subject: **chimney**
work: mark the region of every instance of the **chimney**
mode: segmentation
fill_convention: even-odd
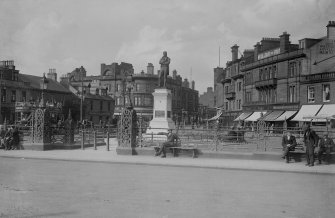
[[[154,67],[152,63],[148,63],[147,70],[147,74],[152,74],[150,75],[154,74]]]
[[[49,72],[47,74],[47,78],[53,80],[53,81],[57,81],[57,76],[56,69],[49,69]]]
[[[327,28],[327,38],[330,39],[335,39],[335,21],[329,21],[328,25],[326,26]]]
[[[141,75],[144,75],[144,70],[142,70],[141,73]]]
[[[235,44],[235,45],[231,47],[232,57],[232,61],[236,61],[238,58],[238,50],[239,46]]]
[[[195,82],[194,79],[191,83],[191,87],[193,91],[195,88]]]
[[[283,33],[280,37],[280,53],[284,53],[289,52],[290,41],[289,40],[290,34],[287,34],[287,32],[283,32]]]
[[[261,49],[261,45],[258,41],[257,44],[253,47],[255,48],[254,51],[254,61],[257,61],[258,59],[258,54],[260,53]]]
[[[173,79],[176,79],[177,75],[177,71],[175,70],[173,70]]]

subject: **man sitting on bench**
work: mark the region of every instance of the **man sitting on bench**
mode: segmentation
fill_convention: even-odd
[[[175,147],[176,145],[176,143],[179,138],[177,135],[178,134],[172,133],[172,129],[170,129],[168,130],[167,141],[161,144],[158,152],[156,152],[155,156],[158,156],[162,154],[162,156],[160,157],[165,158],[166,156],[166,148],[171,147]]]

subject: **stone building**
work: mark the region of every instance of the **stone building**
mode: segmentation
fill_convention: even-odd
[[[121,109],[128,103],[127,91],[128,93],[127,82],[131,81],[131,99],[134,107],[138,114],[148,121],[152,119],[153,109],[153,95],[154,89],[158,87],[158,74],[154,74],[154,67],[150,62],[147,67],[147,72],[143,71],[135,75],[132,65],[127,63],[120,63],[122,64],[112,63],[111,65],[101,64],[101,74],[98,76],[85,76],[83,79],[75,80],[81,76],[74,76],[73,72],[80,72],[78,71],[74,71],[72,72],[61,78],[62,83],[69,83],[74,87],[86,87],[90,86],[93,87],[93,84],[97,84],[96,89],[106,90],[107,95],[112,97],[115,101],[115,107],[114,116],[118,117],[121,113]],[[182,119],[182,116],[188,123],[197,116],[198,92],[194,88],[194,82],[192,82],[191,88],[187,80],[183,82],[181,77],[175,69],[167,79],[167,88],[171,90],[172,94],[172,114],[174,120]]]
[[[43,94],[45,103],[50,104],[62,104],[62,113],[67,114],[70,108],[73,114],[76,114],[78,106],[78,98],[56,81],[52,79],[30,75],[22,74],[15,68],[14,61],[0,61],[0,94],[1,98],[0,105],[0,116],[1,124],[5,119],[7,123],[13,124],[20,114],[16,113],[16,107],[18,104],[22,105],[26,103],[34,104],[38,105],[41,100]]]
[[[288,121],[289,126],[297,126],[303,124],[301,123],[312,120],[305,117],[325,115],[323,116],[332,116],[335,109],[334,103],[335,99],[333,95],[335,89],[334,87],[335,75],[334,71],[335,67],[335,21],[329,21],[327,28],[327,36],[315,39],[307,38],[299,40],[299,44],[292,44],[290,41],[290,36],[286,31],[277,38],[264,38],[254,46],[254,49],[245,51],[240,59],[236,59],[236,46],[232,46],[232,61],[227,63],[223,80],[222,80],[224,91],[223,96],[225,108],[225,115],[229,114],[230,119],[226,122],[231,126],[232,117],[235,122],[243,122],[248,125],[259,120],[264,120],[270,125],[276,126],[280,127],[284,125],[284,121]],[[242,96],[237,94],[239,83],[242,82]],[[239,106],[239,98],[241,98],[242,110]],[[321,120],[314,119],[313,122],[317,123]]]
[[[204,106],[213,107],[215,107],[214,100],[214,92],[212,87],[208,87],[207,90],[207,91],[200,95],[199,100],[199,104],[200,104]],[[215,95],[218,96],[220,95]]]

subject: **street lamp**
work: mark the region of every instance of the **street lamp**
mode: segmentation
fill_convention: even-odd
[[[131,109],[133,108],[133,106],[131,98],[131,90],[132,90],[134,85],[134,81],[132,75],[127,75],[129,76],[124,77],[122,81],[123,85],[123,93],[122,93],[124,101],[124,107]],[[126,105],[126,102],[127,97],[128,95],[128,100],[129,100]]]
[[[44,72],[42,80],[43,83],[42,88],[42,94],[41,98],[40,107],[45,107],[44,91],[46,89],[46,85],[48,82],[48,81],[46,77]]]

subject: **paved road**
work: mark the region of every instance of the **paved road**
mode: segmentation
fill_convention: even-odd
[[[252,217],[271,217],[302,218],[329,217],[333,218],[335,213],[335,176],[329,175],[302,174],[252,171],[159,166],[84,162],[7,158],[0,157],[0,217],[146,217]]]

